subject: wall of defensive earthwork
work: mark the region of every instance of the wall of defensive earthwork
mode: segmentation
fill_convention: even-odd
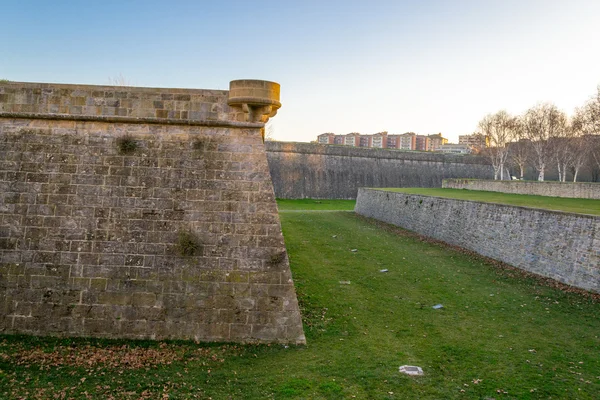
[[[386,222],[453,245],[459,246],[528,271],[574,286],[600,293],[600,217],[469,201],[449,199],[360,188],[355,211],[359,214]]]
[[[0,332],[45,335],[253,342],[304,342],[304,335],[261,134],[265,117],[275,115],[269,104],[278,105],[279,84],[259,81],[232,81],[232,91],[139,88],[21,83],[0,83]],[[232,101],[234,88],[238,96]]]
[[[449,155],[429,152],[416,152],[303,143],[275,142],[266,142],[267,157],[276,197],[281,198],[356,199],[359,187],[441,187],[443,178],[469,178],[488,179],[493,177],[493,171],[485,158],[474,156]]]
[[[600,183],[578,182],[577,183],[569,182],[543,181],[545,182],[531,181],[514,181],[487,180],[469,179],[444,179],[441,187],[448,188],[489,191],[508,193],[533,195],[575,198],[600,199]]]

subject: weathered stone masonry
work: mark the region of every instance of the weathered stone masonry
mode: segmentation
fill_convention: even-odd
[[[493,171],[485,158],[477,156],[461,156],[427,152],[415,152],[302,143],[266,142],[267,155],[276,196],[282,198],[355,199],[359,187],[440,187],[444,178],[473,178],[488,179],[493,176]]]
[[[471,250],[488,257],[502,261],[524,270],[555,279],[561,282],[588,290],[600,292],[600,217],[596,216],[565,213],[520,207],[408,194],[378,190],[360,189],[356,207],[357,213],[405,228],[423,235]]]
[[[304,342],[303,330],[261,136],[264,121],[279,109],[279,85],[262,81],[233,81],[229,91],[137,88],[15,83],[0,84],[0,332],[52,335],[252,342]]]

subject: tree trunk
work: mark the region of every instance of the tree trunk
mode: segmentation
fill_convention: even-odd
[[[574,172],[573,181],[573,182],[577,182],[577,178],[578,170],[577,167]]]
[[[520,165],[520,178],[522,181],[524,174],[524,166],[522,165]]]
[[[558,164],[557,162],[558,176],[558,181],[562,183],[563,175],[560,162]]]

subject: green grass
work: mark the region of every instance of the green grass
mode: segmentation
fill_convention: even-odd
[[[278,199],[277,201],[279,210],[282,211],[313,210],[317,211],[320,210],[326,211],[339,210],[354,210],[356,200],[327,200],[305,199]]]
[[[481,191],[461,189],[437,188],[387,188],[382,190],[412,194],[467,200],[495,203],[536,208],[584,214],[596,215],[600,215],[600,200],[590,199],[562,198],[531,195],[511,194],[496,192]]]
[[[56,393],[65,393],[65,398],[116,398],[120,399],[157,398],[167,394],[172,398],[260,399],[596,399],[600,389],[600,304],[585,296],[540,285],[538,281],[509,269],[499,269],[486,260],[419,239],[415,235],[344,212],[281,212],[281,220],[304,319],[307,346],[249,346],[62,339],[0,336],[0,398],[49,398]],[[403,364],[422,366],[426,375],[412,378],[399,374],[398,367]],[[445,307],[435,311],[432,306],[439,303]]]

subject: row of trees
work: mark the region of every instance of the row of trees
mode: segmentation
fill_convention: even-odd
[[[566,181],[567,171],[571,172],[575,182],[582,167],[594,164],[600,169],[600,84],[595,95],[591,97],[582,107],[576,109],[570,118],[552,103],[541,103],[531,108],[521,115],[515,116],[503,111],[488,115],[479,122],[479,132],[489,138],[489,147],[485,152],[489,158],[494,170],[494,179],[504,179],[507,166],[513,164],[518,170],[522,179],[527,166],[532,166],[538,174],[538,180],[543,181],[547,170],[551,168],[557,168],[559,180]]]

